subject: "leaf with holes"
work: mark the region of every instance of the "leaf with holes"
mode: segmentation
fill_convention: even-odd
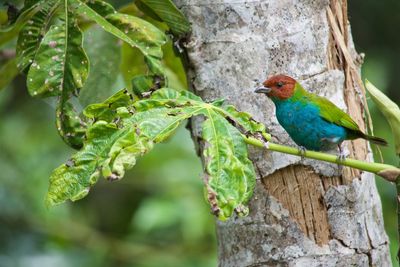
[[[57,118],[56,121],[56,125],[60,135],[67,144],[73,148],[78,149],[82,148],[82,143],[85,136],[86,128],[86,123],[84,119],[78,113],[73,106],[68,100],[66,100],[62,96],[59,100],[56,110],[56,114]]]
[[[35,57],[28,71],[27,84],[29,93],[33,96],[45,97],[54,96],[59,96],[56,119],[59,133],[67,144],[75,148],[79,148],[83,145],[76,137],[81,136],[83,124],[81,120],[77,115],[72,106],[68,103],[72,95],[76,93],[83,85],[87,78],[89,69],[88,60],[82,46],[82,34],[77,24],[76,19],[68,9],[67,2],[64,2],[60,16],[60,23],[51,26],[49,30],[44,37],[38,49]],[[76,130],[73,126],[79,126]]]
[[[205,163],[205,181],[207,198],[211,205],[212,211],[220,220],[225,220],[231,216],[234,211],[240,215],[244,216],[248,214],[248,209],[245,205],[251,198],[255,185],[255,171],[252,163],[248,158],[247,146],[240,132],[233,126],[222,116],[214,110],[210,110],[206,121],[203,123],[202,134],[205,144],[203,155]]]
[[[85,116],[95,123],[88,128],[83,149],[75,154],[66,164],[59,167],[53,172],[47,201],[50,205],[60,203],[69,199],[74,201],[85,196],[89,191],[90,187],[96,183],[99,177],[103,177],[109,180],[114,180],[122,178],[126,170],[135,165],[137,158],[151,150],[155,144],[167,139],[183,121],[194,116],[201,115],[208,117],[204,123],[202,137],[204,141],[205,181],[208,200],[219,219],[224,220],[231,216],[234,211],[243,216],[249,212],[245,205],[251,197],[255,183],[255,174],[253,166],[248,157],[246,144],[242,135],[225,117],[229,116],[242,118],[241,124],[247,125],[244,120],[250,116],[234,111],[238,114],[230,115],[218,106],[203,102],[201,98],[187,91],[180,92],[167,88],[163,88],[154,92],[147,98],[134,102],[132,96],[124,89],[102,103],[90,105],[84,111]]]
[[[97,120],[102,120],[110,122],[116,118],[118,109],[124,107],[131,107],[133,103],[133,96],[127,92],[129,91],[125,89],[118,92],[103,102],[94,104],[87,106],[83,112],[86,117],[90,119]]]
[[[110,122],[99,120],[89,127],[86,136],[86,140],[81,151],[77,152],[67,163],[57,168],[53,173],[50,179],[50,186],[47,198],[47,204],[52,205],[64,202],[68,199],[74,201],[83,197],[89,192],[90,187],[96,183],[99,177],[103,177],[109,180],[116,180],[122,178],[126,170],[135,165],[137,158],[150,151],[153,147],[155,143],[161,142],[170,136],[174,132],[181,122],[190,117],[198,113],[198,109],[189,106],[178,108],[143,108],[149,106],[139,102],[134,105],[137,112],[129,116],[124,112],[124,108],[117,108],[117,114],[122,109],[122,116],[117,120]],[[114,102],[124,102],[125,92],[118,96],[122,99],[114,98]],[[100,112],[99,117],[103,116],[105,110],[97,109]],[[92,107],[91,114],[95,116],[94,111]],[[109,105],[113,106],[113,102],[109,101]]]
[[[88,75],[88,59],[82,47],[82,34],[76,23],[75,18],[68,12],[64,10],[62,17],[63,20],[61,24],[53,25],[44,37],[37,52],[33,62],[29,70],[27,80],[27,84],[29,92],[32,96],[37,96],[44,97],[61,95],[64,90],[71,94],[82,87]]]
[[[266,127],[265,129],[265,125],[254,120],[250,114],[245,112],[238,111],[234,106],[230,105],[221,106],[224,111],[224,112],[220,113],[226,115],[228,120],[232,121],[235,126],[243,131],[243,133],[253,133],[251,134],[260,133],[265,133]],[[216,105],[219,106],[219,104]]]

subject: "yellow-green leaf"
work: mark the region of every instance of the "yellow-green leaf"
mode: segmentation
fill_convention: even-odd
[[[156,27],[150,23],[137,17],[125,14],[115,12],[110,14],[91,7],[90,2],[87,4],[80,0],[73,0],[71,1],[77,5],[76,10],[98,24],[105,30],[132,46],[137,48],[142,52],[145,57],[146,63],[151,71],[156,74],[163,74],[163,68],[161,63],[162,55],[161,46],[166,43],[166,35]]]
[[[115,93],[121,88],[115,86],[120,74],[119,66],[121,59],[120,47],[118,44],[118,39],[104,31],[99,27],[95,26],[88,29],[85,33],[84,47],[90,61],[90,73],[79,95],[79,101],[83,106],[87,106],[89,104],[101,102]]]
[[[248,131],[256,132],[263,131],[263,127],[247,121],[251,119],[248,114],[239,112],[230,107],[225,110],[221,108],[221,103],[210,104],[203,102],[201,98],[187,91],[178,91],[167,88],[161,88],[145,98],[135,102],[127,90],[122,90],[102,103],[89,105],[84,112],[89,121],[96,121],[88,129],[82,150],[73,155],[69,161],[55,170],[52,175],[47,201],[50,205],[60,203],[66,200],[76,200],[85,196],[100,176],[110,180],[116,180],[122,178],[126,170],[134,166],[138,157],[150,151],[156,143],[162,142],[171,136],[183,121],[194,116],[201,115],[207,118],[203,125],[203,132],[202,137],[205,143],[204,153],[205,169],[204,177],[207,198],[214,213],[222,220],[229,218],[234,212],[240,215],[245,215],[249,212],[246,205],[251,197],[255,184],[255,172],[252,163],[248,157],[247,146],[243,137],[239,130],[231,124],[235,121]]]
[[[372,99],[379,109],[383,114],[387,120],[391,127],[395,143],[396,151],[397,154],[400,155],[400,110],[398,105],[391,100],[371,83],[367,79],[365,82],[366,88],[370,94]]]
[[[54,171],[50,179],[50,185],[46,204],[51,205],[61,203],[69,199],[74,201],[83,197],[89,192],[90,187],[96,183],[99,177],[103,177],[111,181],[121,179],[124,175],[125,171],[135,165],[137,158],[150,151],[153,147],[155,143],[161,142],[170,136],[174,132],[181,122],[195,114],[198,110],[194,107],[178,108],[163,108],[146,109],[147,105],[143,105],[139,102],[133,106],[136,107],[136,112],[127,117],[125,112],[123,116],[119,117],[118,112],[122,109],[118,109],[115,115],[117,119],[111,121],[99,120],[89,127],[86,136],[86,140],[82,149],[70,158],[67,163],[60,166]],[[90,112],[85,112],[85,114],[91,114],[97,118],[110,119],[109,114],[104,117],[104,111],[108,106],[115,107],[119,105],[113,103],[122,103],[126,101],[126,92],[120,93],[108,100],[108,104],[102,107],[90,108]],[[95,115],[97,110],[100,116]]]
[[[151,10],[168,25],[173,33],[180,36],[187,34],[191,29],[190,23],[188,21],[180,11],[174,4],[171,0],[140,0],[137,2],[141,2]],[[146,12],[146,10],[143,11]]]
[[[255,184],[255,172],[252,162],[248,159],[247,146],[238,129],[234,127],[218,113],[213,110],[208,110],[207,120],[203,123],[202,135],[205,142],[204,152],[205,166],[205,176],[206,192],[207,198],[211,205],[212,211],[220,220],[225,220],[231,216],[234,211],[241,215],[247,215],[248,209],[244,206],[251,199]]]

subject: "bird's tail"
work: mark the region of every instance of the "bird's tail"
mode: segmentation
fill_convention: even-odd
[[[383,146],[387,146],[388,144],[386,140],[382,138],[369,135],[364,134],[362,137],[363,138],[375,144]]]

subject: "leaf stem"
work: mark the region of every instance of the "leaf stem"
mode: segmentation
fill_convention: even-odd
[[[277,144],[269,142],[267,143],[261,140],[254,137],[249,137],[242,135],[246,143],[257,147],[261,147],[266,148],[270,150],[293,155],[302,156],[308,158],[319,160],[323,161],[342,165],[373,173],[381,176],[387,180],[392,182],[396,181],[396,179],[400,174],[400,169],[395,167],[391,165],[372,162],[368,162],[347,158],[343,160],[338,160],[338,157],[334,155],[320,152],[311,151],[307,151],[303,152],[299,149],[287,146]],[[268,138],[265,139],[269,140]]]

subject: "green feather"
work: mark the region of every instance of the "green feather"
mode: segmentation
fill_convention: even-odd
[[[320,109],[321,117],[330,122],[334,123],[338,125],[354,131],[360,131],[359,127],[349,115],[340,109],[326,98],[315,96],[317,102]]]
[[[343,111],[330,101],[325,98],[312,93],[307,92],[299,83],[296,83],[294,97],[300,100],[301,99],[306,102],[311,103],[319,107],[321,117],[326,120],[335,124],[343,127],[347,129],[363,135],[359,128],[357,124],[348,114]]]
[[[370,141],[376,144],[381,145],[387,145],[387,141],[381,138],[365,134],[359,128],[357,124],[348,114],[343,111],[330,101],[325,98],[312,93],[307,92],[299,83],[296,83],[292,100],[296,101],[300,101],[306,103],[311,103],[319,107],[320,112],[320,116],[327,121],[343,127],[347,129],[348,136],[347,139],[353,139],[362,138]]]

